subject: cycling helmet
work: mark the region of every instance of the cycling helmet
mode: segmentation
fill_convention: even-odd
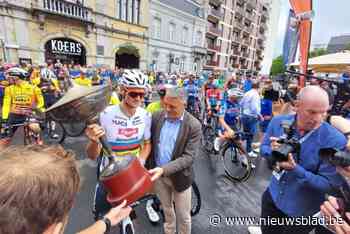
[[[160,84],[157,88],[157,91],[158,95],[162,97],[165,96],[166,92],[166,86],[161,84],[161,86]]]
[[[141,71],[135,70],[128,70],[126,69],[122,75],[122,76],[119,81],[122,86],[134,88],[146,88],[147,80],[147,76],[142,73]]]
[[[9,69],[8,69],[6,73],[7,73],[8,77],[9,76],[17,77],[23,80],[27,79],[29,75],[29,73],[23,69],[22,68],[14,67]]]
[[[230,89],[227,91],[228,97],[232,97],[233,96],[239,98],[240,98],[244,95],[243,94],[240,90],[234,89]]]

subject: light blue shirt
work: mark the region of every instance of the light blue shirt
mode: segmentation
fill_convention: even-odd
[[[240,103],[241,107],[242,107],[242,111],[244,115],[248,115],[254,117],[258,117],[259,114],[260,116],[261,108],[261,101],[260,96],[257,90],[255,89],[253,89],[244,94],[244,95]]]
[[[183,114],[180,119],[176,120],[171,120],[166,117],[166,118],[160,132],[160,139],[158,145],[158,153],[156,161],[157,165],[158,166],[162,166],[170,162],[175,145],[176,141],[184,116]]]

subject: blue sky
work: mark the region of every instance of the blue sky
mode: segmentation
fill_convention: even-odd
[[[332,36],[340,35],[345,34],[350,34],[350,0],[313,0],[313,7],[314,13],[312,35],[312,44],[327,44]],[[282,0],[282,6],[280,19],[278,41],[274,54],[274,58],[282,53],[282,45],[284,37],[286,23],[287,19],[288,9],[290,8],[288,0]]]

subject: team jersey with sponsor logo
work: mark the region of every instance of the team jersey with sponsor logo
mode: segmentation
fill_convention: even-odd
[[[126,116],[122,111],[119,105],[112,105],[114,106],[109,106],[101,113],[100,118],[100,122],[101,126],[105,129],[106,133],[106,137],[109,144],[113,152],[114,156],[133,155],[138,156],[139,154],[142,143],[150,141],[151,133],[150,134],[151,124],[151,114],[144,109],[140,107],[137,108],[134,116],[130,117]]]

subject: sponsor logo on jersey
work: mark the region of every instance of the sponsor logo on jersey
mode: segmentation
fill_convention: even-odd
[[[123,120],[119,119],[115,119],[111,121],[113,122],[112,123],[115,125],[125,127],[127,126],[127,122]]]
[[[137,128],[126,128],[122,129],[118,129],[118,134],[126,137],[130,137],[134,136],[138,134],[138,130],[140,129]]]

